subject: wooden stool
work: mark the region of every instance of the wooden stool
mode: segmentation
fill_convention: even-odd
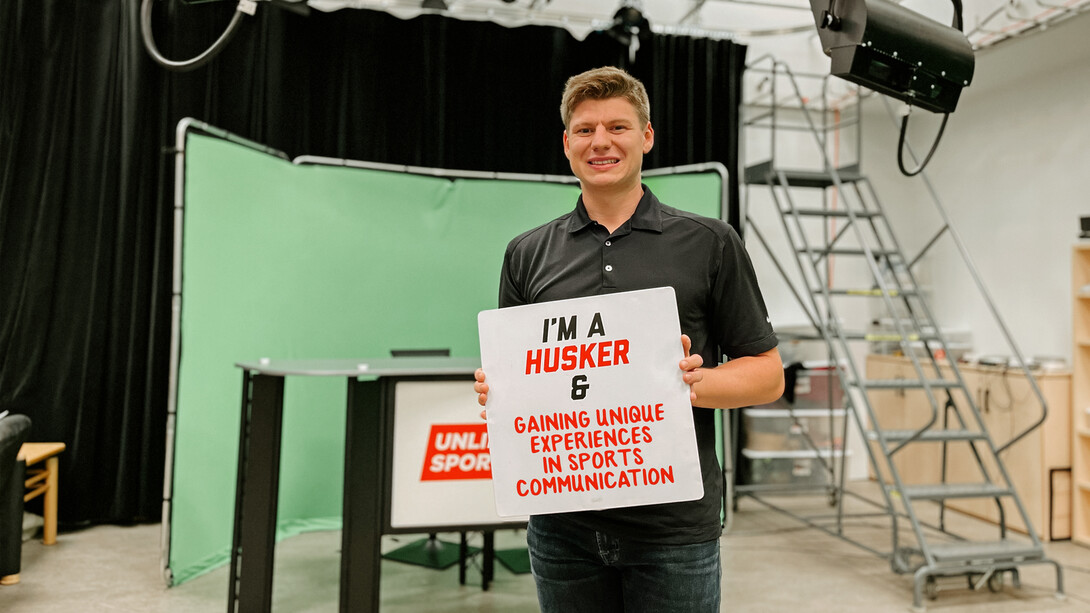
[[[24,503],[44,493],[43,515],[44,519],[43,534],[43,545],[52,545],[56,543],[58,490],[58,455],[67,448],[64,443],[40,443],[28,442],[21,446],[17,459],[25,461],[27,468],[25,486],[28,490],[24,496]],[[30,468],[44,459],[44,467]]]

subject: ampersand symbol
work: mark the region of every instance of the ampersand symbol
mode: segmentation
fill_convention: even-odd
[[[588,378],[584,375],[575,375],[572,380],[572,387],[571,398],[574,400],[580,400],[584,399],[590,386],[586,382]]]

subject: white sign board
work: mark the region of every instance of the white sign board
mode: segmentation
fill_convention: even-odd
[[[393,432],[391,510],[390,523],[393,528],[460,526],[485,526],[517,521],[499,517],[495,510],[488,438],[485,424],[479,417],[480,409],[472,389],[472,381],[401,381],[396,383]]]
[[[478,317],[482,364],[489,386],[487,421],[497,513],[507,516],[601,509],[700,499],[703,492],[689,393],[678,364],[684,356],[673,288],[659,288],[482,311]]]

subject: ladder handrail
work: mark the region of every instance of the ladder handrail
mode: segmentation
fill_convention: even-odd
[[[885,225],[890,240],[898,252],[904,252],[893,232],[880,200],[869,180],[862,181],[870,195],[875,207],[881,212],[880,218]],[[987,429],[980,411],[971,396],[967,394],[965,401],[970,408],[977,425],[995,454],[997,461],[1000,450],[996,448]],[[919,300],[919,306],[927,320],[935,323],[935,333],[942,347],[947,348],[948,344],[937,325],[937,321],[925,300]],[[951,406],[960,424],[965,427],[961,412],[953,402],[949,389],[946,389],[947,402],[944,408],[944,428],[947,415]],[[966,389],[964,378],[955,360],[948,359],[945,367],[949,369],[961,388]],[[943,374],[943,368],[924,340],[924,348],[937,377],[946,378]],[[975,444],[970,443],[969,448],[986,481],[991,482],[991,476],[985,471],[981,455]],[[1002,537],[1005,538],[1007,527],[1004,508],[997,497],[995,501],[999,517],[998,523]],[[996,462],[1007,489],[1014,491],[1014,485],[1001,460]],[[1014,501],[1028,527],[1030,520],[1018,496],[1014,496]],[[911,268],[907,266],[904,272],[913,286],[918,288],[919,284]],[[876,238],[881,244],[881,237],[876,225],[872,219]],[[862,202],[864,198],[857,182],[854,186]],[[945,510],[944,504],[940,508],[940,519]],[[946,446],[944,442],[943,451],[945,462]],[[1038,542],[1034,533],[1034,543]],[[916,316],[912,314],[913,320],[916,321]]]
[[[895,453],[917,439],[937,422],[938,414],[937,404],[931,389],[931,386],[916,357],[907,345],[907,333],[902,322],[894,318],[894,325],[901,338],[900,342],[905,355],[909,356],[918,377],[928,398],[932,411],[927,423],[916,431],[913,435],[896,446],[889,453]],[[865,240],[859,240],[861,247],[866,254],[866,260],[879,287],[882,291],[882,296],[891,314],[896,311],[882,277],[874,261],[873,252]],[[826,170],[829,174],[838,193],[843,194],[844,190],[838,173],[829,160],[824,145],[808,112],[803,113],[807,122],[813,129],[822,154],[822,161]],[[800,97],[802,93],[794,76],[785,64],[777,62],[782,65],[785,74]],[[847,210],[854,226],[855,219],[850,206]],[[853,364],[855,381],[861,380]]]
[[[894,318],[894,324],[901,338],[900,343],[911,360],[914,369],[928,399],[931,410],[931,415],[926,424],[892,449],[887,448],[885,437],[878,428],[878,443],[886,457],[891,459],[887,467],[897,489],[904,497],[905,489],[900,473],[892,461],[892,455],[910,443],[916,440],[938,420],[938,409],[931,386],[916,357],[908,349],[905,326],[898,318]],[[837,193],[843,196],[844,192],[839,174],[830,161],[825,146],[825,142],[819,135],[809,112],[804,111],[803,115],[810,126],[818,143],[823,165],[831,178]],[[860,246],[866,254],[865,258],[874,278],[882,292],[882,298],[892,314],[896,312],[881,273],[877,268],[873,253],[866,240],[859,240]],[[928,566],[934,566],[936,561],[929,547],[923,546],[926,541],[920,522],[913,504],[905,504],[904,508],[909,517],[912,530],[921,545],[920,549]],[[849,351],[845,353],[848,366],[851,370],[853,379],[857,382],[862,381],[858,369]],[[789,68],[785,64],[783,68],[788,79],[797,94],[802,97],[801,89]],[[852,207],[845,207],[850,219],[858,234],[858,227]],[[868,401],[866,405],[870,419],[877,424],[877,420]],[[842,332],[838,325],[837,332],[843,347],[845,346]],[[827,288],[823,286],[826,296],[826,303],[831,310],[832,305],[828,298]],[[781,172],[781,179],[786,186],[785,176]]]
[[[949,233],[961,257],[1002,334],[1031,387],[1041,407],[1041,414],[1039,419],[997,449],[997,453],[1001,453],[1036,429],[1042,426],[1047,419],[1048,413],[1047,402],[1013,337],[999,313],[993,299],[983,283],[972,259],[959,234],[950,222],[950,218],[925,170],[918,173],[931,197],[937,211],[942,219],[945,231]],[[896,126],[896,120],[888,99],[883,95],[882,99],[889,115]],[[918,159],[907,139],[903,146],[915,163]]]

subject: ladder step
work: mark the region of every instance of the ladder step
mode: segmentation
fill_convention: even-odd
[[[911,333],[905,336],[895,333],[855,332],[845,332],[844,336],[846,340],[851,340],[875,342],[898,342],[902,340],[917,341],[922,338],[932,340],[937,340],[937,337],[931,336],[922,336],[915,333]]]
[[[1012,495],[1011,490],[993,484],[983,483],[948,483],[946,484],[916,485],[904,487],[901,492],[904,497],[913,500],[937,500],[975,498],[991,498]]]
[[[1005,562],[1040,559],[1044,557],[1043,549],[1028,542],[1001,540],[999,541],[971,542],[956,542],[933,544],[928,547],[937,563],[994,562]]]
[[[928,429],[919,435],[915,440],[920,441],[961,441],[984,440],[985,436],[983,432],[960,429],[932,430]],[[882,434],[888,442],[900,442],[908,439],[918,431],[916,430],[883,430]],[[878,432],[872,430],[867,432],[867,439],[872,440],[877,440]]]
[[[904,337],[899,334],[891,332],[874,332],[844,331],[843,336],[846,341],[885,342],[898,342],[902,340],[914,341],[925,340],[940,340],[938,336],[933,334],[922,334],[910,333]],[[824,340],[825,336],[819,332],[805,333],[788,331],[781,333],[777,331],[778,336],[782,340]],[[830,335],[835,336],[837,331],[829,331]]]
[[[814,294],[818,295],[826,292],[831,295],[844,296],[871,297],[879,297],[884,295],[883,290],[876,288],[856,288],[854,289],[830,289],[826,290],[820,289],[812,290]],[[897,297],[903,295],[912,296],[920,294],[916,289],[909,288],[907,289],[888,289],[888,295],[892,297]]]
[[[874,211],[854,211],[850,212],[844,209],[830,210],[831,209],[798,208],[787,211],[802,216],[807,216],[831,218],[846,218],[850,217],[871,218],[880,217],[881,213]]]
[[[864,256],[869,254],[864,249],[849,248],[799,248],[795,250],[800,254],[807,253],[825,254],[836,255],[843,255]],[[896,250],[890,250],[872,249],[869,253],[875,256],[899,256],[900,252]]]
[[[789,340],[794,341],[817,341],[824,340],[825,337],[819,332],[809,332],[787,331],[781,332],[777,330],[777,336],[780,340],[782,342]]]
[[[773,185],[784,185],[780,178],[781,173],[788,183],[784,186],[794,187],[827,188],[835,185],[832,173],[821,171],[793,170],[773,168],[771,160],[745,168],[744,181],[748,184]],[[841,183],[851,183],[861,181],[864,177],[859,171],[858,166],[855,165],[837,169],[836,174]]]
[[[921,389],[925,387],[924,381],[917,379],[900,379],[884,380],[872,379],[860,382],[860,387],[867,389]],[[928,387],[937,388],[955,388],[960,387],[960,383],[956,380],[942,379],[928,379],[926,382]]]

